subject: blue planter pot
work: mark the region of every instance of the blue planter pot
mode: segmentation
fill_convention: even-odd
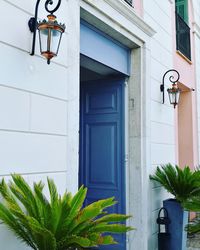
[[[188,212],[186,211],[184,211],[179,202],[178,202],[174,199],[168,199],[163,201],[163,205],[165,209],[167,209],[169,217],[171,221],[171,223],[169,225],[169,231],[170,235],[169,244],[169,250],[187,250],[186,244],[187,242],[187,233],[185,230],[185,226],[187,225],[188,221]]]

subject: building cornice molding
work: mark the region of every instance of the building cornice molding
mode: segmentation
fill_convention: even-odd
[[[111,7],[136,26],[147,35],[150,37],[152,37],[156,32],[153,28],[148,25],[144,20],[135,13],[134,8],[130,6],[122,0],[117,0],[119,1],[113,0],[104,0],[104,2],[111,6]],[[95,4],[95,1],[91,0],[83,0],[83,2],[85,2],[93,6],[93,7],[97,8],[97,4]]]
[[[115,1],[117,0],[103,0],[107,3],[113,8],[119,12],[121,14],[128,19],[144,32],[146,34],[151,37],[156,33],[156,31],[144,21],[141,17],[137,15],[133,7],[129,6],[124,0]]]

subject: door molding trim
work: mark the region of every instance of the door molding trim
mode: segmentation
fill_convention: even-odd
[[[132,50],[131,61],[131,68],[135,70],[131,74],[128,83],[128,141],[126,145],[128,144],[128,153],[129,157],[128,161],[127,180],[128,184],[127,197],[127,213],[133,214],[133,218],[129,223],[138,229],[128,233],[128,250],[137,249],[148,250],[148,239],[151,232],[148,226],[148,220],[151,215],[151,207],[148,205],[151,204],[150,197],[151,188],[150,187],[148,167],[151,163],[150,158],[150,100],[149,96],[150,90],[150,85],[148,79],[150,80],[148,68],[150,57],[150,52],[144,47]]]
[[[80,50],[81,54],[90,58],[105,65],[126,75],[129,75],[130,69],[130,49],[118,43],[118,42],[107,36],[97,29],[90,25],[86,22],[81,20],[80,29]]]

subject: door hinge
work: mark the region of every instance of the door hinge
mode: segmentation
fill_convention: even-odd
[[[126,169],[128,166],[128,154],[125,154],[124,162],[125,164]]]
[[[135,104],[135,102],[134,98],[131,98],[130,101],[131,108],[134,108]]]
[[[129,243],[129,235],[127,233],[126,239],[126,243]]]

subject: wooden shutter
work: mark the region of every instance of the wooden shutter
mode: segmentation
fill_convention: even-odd
[[[188,0],[176,0],[176,11],[187,24],[188,21]]]

